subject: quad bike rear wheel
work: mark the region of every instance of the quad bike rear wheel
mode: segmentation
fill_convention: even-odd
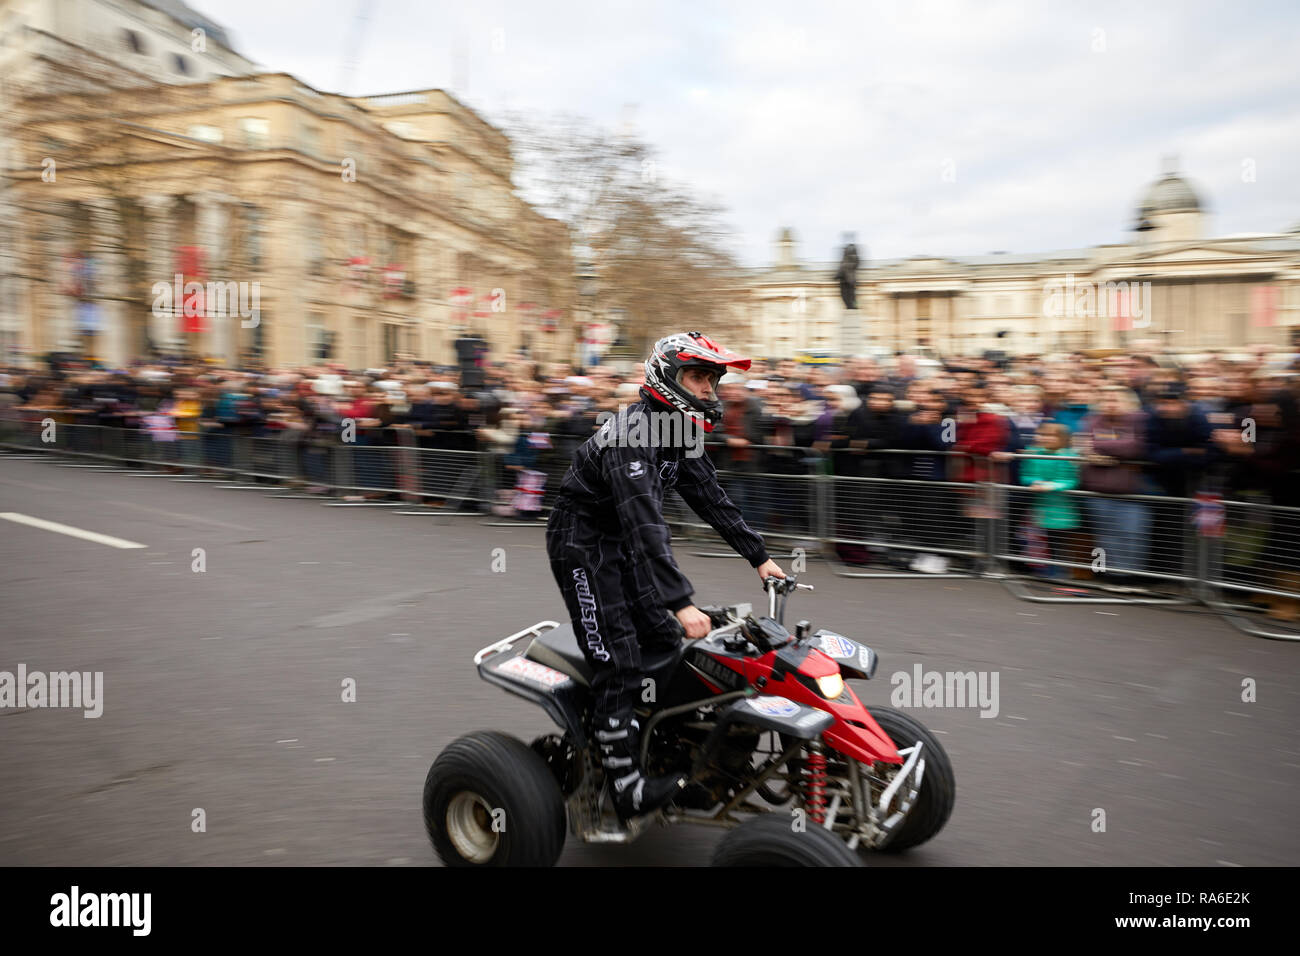
[[[566,827],[565,807],[559,786],[543,758],[521,741],[502,733],[488,731],[468,734],[451,743],[437,758],[428,772],[423,793],[424,824],[436,854],[446,866],[522,866],[545,867],[554,865],[564,846]]]

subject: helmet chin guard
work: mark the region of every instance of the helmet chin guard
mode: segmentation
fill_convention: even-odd
[[[655,343],[645,363],[645,392],[699,423],[709,433],[722,420],[723,410],[715,391],[718,380],[730,368],[745,370],[751,366],[751,360],[734,353],[710,339],[699,331],[672,334]],[[683,373],[689,368],[700,368],[713,374],[714,395],[709,399],[698,398],[681,381]]]

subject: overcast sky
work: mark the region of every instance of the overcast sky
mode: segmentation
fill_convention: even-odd
[[[446,4],[406,0],[191,0],[192,5],[230,29],[236,48],[268,70],[290,72],[319,89],[362,95],[441,86],[495,121],[507,110],[578,113],[614,130],[629,121],[660,153],[659,171],[724,204],[735,235],[733,250],[751,266],[770,262],[778,228],[793,227],[802,259],[834,260],[844,232],[852,231],[871,258],[1044,251],[1126,241],[1138,197],[1171,153],[1210,209],[1209,235],[1285,230],[1300,222],[1300,9],[1294,2],[1035,3],[905,0],[778,3],[665,0],[661,2],[489,0]]]

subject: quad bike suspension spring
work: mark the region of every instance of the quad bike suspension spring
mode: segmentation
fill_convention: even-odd
[[[810,749],[804,771],[806,777],[805,786],[805,801],[809,815],[813,822],[819,825],[824,824],[826,812],[827,762],[820,745],[813,745]]]

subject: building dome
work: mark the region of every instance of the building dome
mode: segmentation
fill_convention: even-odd
[[[1166,173],[1148,188],[1138,204],[1138,219],[1154,214],[1181,212],[1202,212],[1201,201],[1186,179],[1171,171]]]

